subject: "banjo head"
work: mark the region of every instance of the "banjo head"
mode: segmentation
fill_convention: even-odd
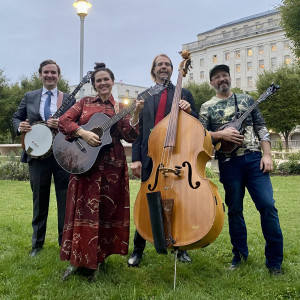
[[[36,124],[32,125],[32,130],[25,135],[24,142],[25,146],[25,150],[28,155],[33,156],[40,157],[46,154],[51,150],[52,146],[53,138],[52,132],[45,124],[39,123],[41,124]]]

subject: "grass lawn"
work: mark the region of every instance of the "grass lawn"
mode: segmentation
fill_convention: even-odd
[[[113,255],[108,258],[97,274],[96,282],[90,283],[84,278],[79,276],[73,276],[62,282],[61,277],[69,262],[60,261],[57,237],[55,192],[51,191],[51,201],[46,239],[43,251],[36,258],[30,258],[28,254],[31,247],[31,238],[32,198],[29,182],[5,181],[0,181],[1,194],[0,199],[0,299],[117,299],[273,299],[300,299],[300,176],[272,177],[275,198],[284,237],[284,260],[283,267],[285,275],[271,278],[264,264],[264,241],[260,226],[259,215],[248,193],[243,204],[248,231],[249,259],[236,271],[227,270],[231,260],[231,246],[228,233],[227,215],[223,230],[214,243],[203,249],[189,251],[193,261],[191,264],[177,263],[177,271],[176,290],[173,289],[174,271],[174,254],[162,255],[156,254],[153,245],[147,244],[144,257],[139,268],[127,268],[127,262],[128,256]],[[139,181],[131,181],[131,202],[132,208],[139,188]],[[134,225],[132,219],[131,227],[130,252],[133,246]],[[217,179],[213,181],[218,185],[221,196],[224,200],[224,191]]]

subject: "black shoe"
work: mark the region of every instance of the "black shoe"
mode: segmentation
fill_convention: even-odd
[[[77,270],[77,267],[73,266],[74,265],[69,265],[65,271],[62,277],[62,281],[66,280],[68,277],[75,274]]]
[[[277,276],[284,275],[284,273],[282,269],[280,268],[268,268],[269,272],[271,276]]]
[[[241,265],[243,261],[244,263],[247,259],[247,257],[241,255],[241,256],[237,258],[236,255],[232,260],[232,262],[228,269],[229,270],[233,271],[234,270],[238,269]]]
[[[178,261],[183,262],[188,262],[188,263],[192,262],[192,260],[190,256],[188,255],[187,251],[181,250],[179,250],[177,254],[177,257]]]
[[[129,268],[130,267],[138,267],[140,263],[142,258],[142,254],[138,253],[132,253],[131,257],[129,258],[127,262]]]
[[[39,252],[43,249],[41,248],[32,248],[32,249],[29,254],[31,257],[35,257],[38,253]]]

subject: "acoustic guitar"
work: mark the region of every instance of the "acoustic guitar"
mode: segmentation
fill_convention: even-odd
[[[90,146],[86,141],[79,137],[69,140],[65,140],[65,135],[60,132],[55,137],[53,144],[53,153],[58,163],[63,169],[72,174],[81,174],[90,170],[94,164],[97,158],[99,153],[104,146],[109,145],[112,141],[110,130],[113,125],[129,113],[135,109],[135,101],[129,106],[122,110],[111,118],[100,112],[93,115],[87,124],[80,126],[85,130],[92,131],[98,135],[102,142],[99,146],[95,147]],[[146,100],[150,96],[161,93],[166,87],[166,82],[165,84],[152,87],[138,95],[138,99]]]

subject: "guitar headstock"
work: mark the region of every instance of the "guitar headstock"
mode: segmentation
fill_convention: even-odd
[[[146,90],[139,94],[137,98],[146,100],[149,96],[152,96],[158,94],[164,90],[166,88],[170,81],[166,79],[165,80],[163,84],[156,85]]]
[[[269,96],[274,94],[279,88],[280,90],[280,86],[279,85],[275,85],[273,82],[267,90],[266,89],[266,94]]]
[[[88,74],[84,76],[81,82],[83,83],[81,84],[85,84],[89,82],[91,78],[93,72],[92,71],[88,71],[87,73]]]
[[[183,77],[185,77],[190,67],[191,68],[192,68],[191,63],[191,56],[188,50],[183,50],[181,54],[183,58],[183,60],[180,64],[179,66],[179,70],[182,69],[182,73]]]
[[[164,90],[167,86],[169,82],[169,80],[165,79],[164,83],[162,84],[158,84],[152,87],[151,86],[147,92],[152,96],[158,94]]]

